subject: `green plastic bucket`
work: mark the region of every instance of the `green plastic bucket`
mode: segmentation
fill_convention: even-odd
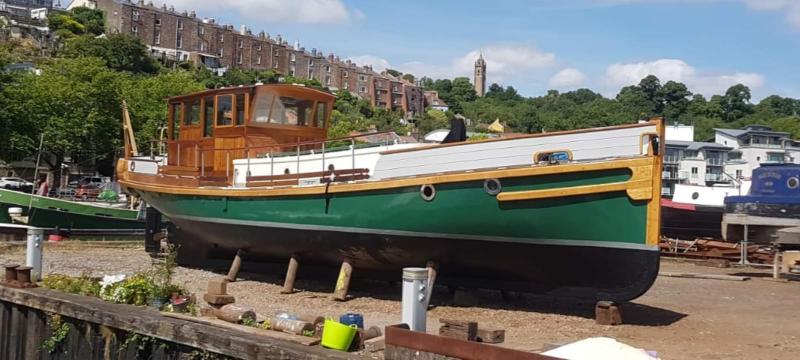
[[[326,319],[324,323],[321,344],[324,347],[337,350],[346,351],[349,349],[357,330],[357,325],[351,325],[349,326],[333,320]]]

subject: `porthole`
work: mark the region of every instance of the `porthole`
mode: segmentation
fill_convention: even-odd
[[[289,175],[290,174],[290,170],[287,168],[285,168],[284,173],[285,175]]]
[[[502,191],[502,187],[500,181],[497,179],[488,179],[484,181],[484,189],[486,193],[492,196],[496,196],[498,194]]]
[[[332,173],[335,169],[334,165],[333,164],[329,164],[327,168],[329,172],[330,170]]]
[[[435,198],[436,194],[435,186],[428,184],[420,186],[420,195],[424,201],[431,201]]]
[[[797,178],[799,177],[792,177],[787,180],[787,187],[790,189],[797,189],[799,186],[800,188],[800,179]]]
[[[134,170],[135,172],[135,162],[133,161],[132,160],[129,166],[129,170],[133,172]]]
[[[695,200],[697,200],[699,198],[699,194],[698,192],[694,192],[692,195],[692,199]]]

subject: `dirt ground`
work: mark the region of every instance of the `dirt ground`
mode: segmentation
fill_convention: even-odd
[[[768,280],[770,273],[766,270],[730,268],[721,269],[664,259],[661,272],[679,272],[746,275],[752,278],[747,281],[732,281],[678,278],[660,276],[647,294],[623,307],[624,326],[598,326],[593,319],[593,304],[576,304],[524,295],[507,302],[498,292],[478,291],[478,306],[468,307],[455,306],[451,295],[444,289],[437,289],[433,296],[433,308],[429,311],[428,332],[437,332],[439,318],[471,319],[485,326],[507,329],[505,346],[530,351],[538,351],[554,344],[563,344],[589,337],[606,336],[637,347],[656,351],[664,359],[800,359],[800,281],[776,282]],[[352,287],[353,300],[338,303],[330,299],[334,281],[307,281],[301,273],[296,286],[303,291],[288,295],[280,295],[283,273],[264,274],[241,273],[241,281],[229,284],[229,293],[235,295],[238,303],[252,306],[260,313],[269,316],[280,311],[337,317],[344,312],[358,312],[364,315],[366,325],[385,325],[400,322],[400,285],[376,282],[355,282]],[[96,246],[61,244],[47,244],[44,257],[44,272],[51,273],[104,275],[134,272],[147,269],[152,262],[141,246]],[[203,293],[208,279],[219,276],[219,272],[180,268],[175,279],[193,292]],[[24,247],[0,246],[0,263],[24,262]]]

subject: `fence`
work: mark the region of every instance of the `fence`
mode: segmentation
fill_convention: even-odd
[[[165,317],[154,309],[106,303],[99,299],[74,295],[43,289],[17,289],[0,285],[0,359],[65,359],[69,360],[132,359],[304,359],[311,360],[362,359],[356,355],[283,341],[234,330]]]

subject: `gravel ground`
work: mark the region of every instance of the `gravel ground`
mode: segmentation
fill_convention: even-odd
[[[717,269],[664,259],[661,271],[721,274],[744,274],[754,277],[744,282],[660,277],[648,293],[622,308],[625,326],[601,326],[594,323],[592,304],[577,304],[523,295],[508,302],[496,292],[478,291],[478,306],[462,307],[453,305],[452,296],[442,289],[433,294],[433,307],[429,312],[428,332],[437,332],[439,318],[467,319],[478,321],[480,325],[507,329],[505,346],[525,350],[538,351],[552,344],[561,344],[595,336],[608,336],[634,346],[657,351],[663,359],[797,359],[800,352],[800,283],[794,281],[787,283],[768,281],[769,272],[752,269]],[[400,286],[374,282],[354,283],[352,289],[353,299],[346,302],[334,302],[330,298],[334,282],[299,279],[296,285],[302,291],[289,295],[280,295],[283,274],[261,274],[241,273],[241,280],[228,285],[229,293],[235,295],[238,303],[252,306],[261,314],[269,316],[280,311],[337,317],[344,312],[358,312],[364,314],[366,325],[385,325],[400,322]],[[104,275],[123,273],[129,274],[149,268],[151,260],[141,246],[94,246],[67,244],[48,244],[45,250],[44,272],[49,273]],[[208,279],[219,277],[220,273],[196,269],[178,268],[176,282],[199,294],[203,293]],[[24,262],[24,247],[4,247],[0,245],[0,263]]]

